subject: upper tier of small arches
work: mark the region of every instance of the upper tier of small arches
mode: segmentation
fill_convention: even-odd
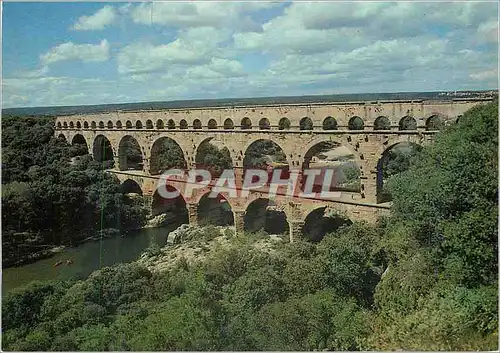
[[[400,118],[397,124],[385,116],[379,116],[374,120],[372,125],[366,125],[364,120],[358,116],[353,116],[347,121],[347,125],[340,125],[334,117],[328,116],[323,119],[321,125],[315,125],[312,119],[306,116],[299,120],[299,126],[292,126],[291,121],[286,117],[280,118],[277,125],[272,125],[270,121],[265,117],[255,121],[247,117],[242,118],[236,126],[234,119],[228,118],[221,121],[214,119],[208,119],[205,126],[200,119],[194,119],[191,123],[184,119],[175,120],[173,119],[158,119],[154,121],[150,119],[102,121],[103,120],[79,121],[57,121],[57,129],[136,129],[159,130],[234,130],[236,129],[243,130],[350,130],[354,131],[367,130],[377,130],[384,131],[397,130],[401,131],[408,130],[416,130],[421,127],[428,131],[432,131],[439,130],[447,121],[446,117],[434,114],[424,119],[425,125],[419,125],[416,118],[410,115]]]

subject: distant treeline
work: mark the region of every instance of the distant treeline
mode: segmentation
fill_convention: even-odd
[[[71,106],[34,107],[2,109],[2,116],[49,116],[83,114],[98,113],[121,110],[125,111],[142,110],[174,109],[187,108],[239,106],[275,104],[306,103],[337,102],[349,101],[392,100],[451,100],[454,98],[462,98],[462,95],[446,95],[447,92],[400,92],[396,93],[371,93],[304,96],[272,97],[248,98],[209,99],[193,100],[181,100],[173,101],[129,103]],[[478,98],[488,96],[490,91],[467,91],[463,93],[471,93],[465,98]]]

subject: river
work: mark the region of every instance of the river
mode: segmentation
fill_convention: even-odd
[[[176,229],[178,225],[171,225],[161,228],[147,228],[129,232],[125,237],[118,236],[97,241],[91,241],[75,247],[69,247],[51,257],[18,267],[7,268],[2,270],[2,295],[15,288],[23,286],[34,280],[68,279],[74,277],[83,279],[97,269],[119,263],[135,261],[139,256],[150,244],[150,239],[154,239],[161,248],[165,243],[169,232]],[[62,265],[54,267],[55,262],[62,260]],[[68,259],[72,260],[74,264],[66,265]]]

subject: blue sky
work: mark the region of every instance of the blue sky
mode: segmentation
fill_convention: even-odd
[[[498,89],[498,4],[494,2],[428,3],[418,2],[331,2],[327,3],[255,2],[204,2],[107,3],[3,3],[3,107],[96,104],[185,99],[408,91],[486,89]]]

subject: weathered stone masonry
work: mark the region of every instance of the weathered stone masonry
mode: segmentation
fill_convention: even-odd
[[[361,219],[373,222],[382,214],[387,213],[389,204],[377,204],[377,164],[385,151],[401,141],[425,145],[431,142],[436,131],[433,124],[437,121],[445,125],[453,124],[465,111],[485,100],[458,100],[454,101],[395,101],[276,105],[235,107],[224,107],[117,112],[56,117],[56,136],[63,135],[68,142],[72,143],[77,135],[84,138],[91,155],[96,150],[96,138],[102,135],[110,142],[115,160],[115,169],[119,162],[120,141],[127,136],[131,136],[139,143],[144,163],[144,171],[127,171],[111,170],[122,182],[128,179],[135,180],[140,186],[146,199],[150,200],[157,187],[159,177],[149,173],[154,142],[163,137],[170,137],[182,148],[188,169],[194,168],[197,149],[206,140],[228,147],[238,177],[237,184],[242,182],[241,170],[246,150],[255,141],[264,139],[273,141],[280,146],[286,155],[291,170],[303,170],[306,153],[321,142],[332,141],[345,146],[352,152],[361,171],[361,191],[357,193],[343,193],[337,200],[315,200],[277,195],[273,202],[285,212],[289,224],[291,240],[299,236],[306,217],[313,210],[325,206],[352,219]],[[259,198],[267,198],[265,190],[256,190],[246,198],[227,198],[233,210],[236,232],[242,232],[245,211],[250,203]],[[210,188],[195,191],[192,197],[185,199],[188,209],[190,223],[197,222],[197,203]],[[416,125],[415,129],[403,131],[400,125],[402,119],[411,119]],[[353,122],[362,119],[362,129],[354,129]],[[379,122],[382,120],[389,124],[381,129]]]

